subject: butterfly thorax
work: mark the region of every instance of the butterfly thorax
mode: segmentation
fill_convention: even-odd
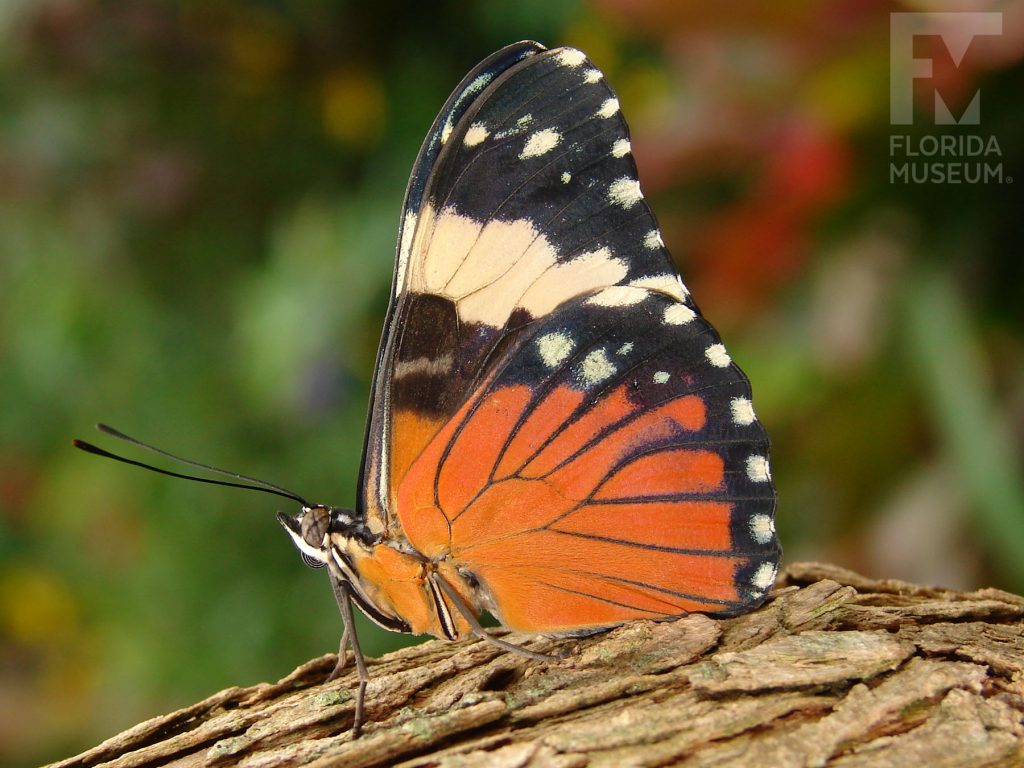
[[[441,578],[458,593],[467,605],[474,605],[473,589],[450,563],[430,561],[407,544],[373,533],[357,513],[351,510],[316,505],[304,508],[294,517],[279,513],[278,519],[289,534],[307,564],[314,568],[327,566],[333,581],[348,583],[357,604],[370,619],[385,629],[416,634],[430,634],[453,641],[469,633],[470,627],[447,598],[437,582]]]

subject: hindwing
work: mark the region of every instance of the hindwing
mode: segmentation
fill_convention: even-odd
[[[752,409],[749,383],[729,358],[712,327],[674,298],[646,289],[602,290],[571,300],[543,319],[520,329],[477,391],[439,431],[405,474],[397,495],[398,515],[409,542],[429,559],[448,559],[481,585],[483,601],[506,625],[520,630],[553,631],[701,611],[733,614],[761,601],[774,580],[779,552],[773,522],[775,495],[768,467],[768,440]]]

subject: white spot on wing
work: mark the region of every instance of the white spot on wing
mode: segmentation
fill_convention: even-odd
[[[473,123],[467,131],[464,138],[464,142],[465,146],[470,147],[476,146],[488,138],[489,132],[483,124],[479,123]]]
[[[768,563],[762,563],[755,572],[752,578],[752,582],[753,586],[762,591],[769,589],[774,584],[777,570],[775,565]]]
[[[564,184],[568,184],[572,177],[571,173],[567,172],[563,172],[561,175],[561,182]]]
[[[670,378],[670,373],[663,371],[658,371],[652,377],[654,382],[658,384],[663,384],[668,382]]]
[[[705,356],[711,364],[717,367],[726,367],[731,363],[731,359],[725,348],[722,344],[709,345],[705,352]]]
[[[674,298],[681,303],[689,293],[677,275],[665,274],[648,276],[636,279],[629,283],[631,286],[643,288],[665,294]]]
[[[605,350],[602,348],[591,351],[581,362],[578,369],[578,376],[582,384],[589,387],[604,381],[613,375],[617,369],[615,365],[608,356]]]
[[[768,482],[771,478],[770,470],[766,457],[759,455],[753,455],[747,458],[746,467],[747,475],[750,480],[754,482]]]
[[[619,110],[619,103],[618,99],[613,97],[606,100],[597,112],[597,116],[604,118],[609,118],[616,114]]]
[[[561,65],[571,68],[578,67],[586,61],[586,57],[584,53],[574,48],[564,48],[559,50],[555,57]]]
[[[652,250],[664,247],[664,242],[660,232],[657,230],[650,230],[645,236],[643,242],[645,247]]]
[[[629,139],[619,139],[612,145],[611,154],[618,159],[630,153],[631,149],[631,145]]]
[[[764,545],[769,543],[775,535],[775,526],[774,522],[770,516],[766,514],[757,514],[752,516],[749,522],[749,528],[751,536],[756,543]],[[772,579],[774,582],[774,575]]]
[[[539,353],[545,365],[550,369],[554,369],[568,358],[575,346],[575,342],[567,333],[559,331],[546,334],[536,340],[536,345]]]
[[[626,177],[622,177],[611,183],[609,188],[608,195],[609,200],[613,203],[627,209],[641,201],[643,197],[638,179]]]
[[[440,140],[441,144],[446,143],[453,129],[452,119],[458,107],[461,103],[481,90],[489,83],[493,76],[493,73],[486,73],[479,76],[475,79],[462,91],[448,116],[442,129]]]
[[[617,355],[623,355],[627,354],[633,350],[634,346],[633,342],[627,342],[621,345],[617,351]]]
[[[637,304],[644,300],[648,296],[648,291],[627,286],[615,285],[606,288],[587,300],[588,304],[607,307],[614,307],[629,306]]]
[[[748,425],[754,422],[756,417],[750,399],[743,397],[732,398],[731,405],[732,416],[735,424],[740,425]]]
[[[544,129],[533,134],[529,137],[522,151],[519,156],[521,160],[543,155],[553,149],[561,140],[561,134],[557,131],[553,129]]]
[[[667,307],[663,314],[663,319],[665,323],[672,325],[683,325],[694,320],[696,316],[694,310],[682,303],[674,303]]]
[[[603,78],[603,74],[600,70],[596,69],[591,69],[586,72],[584,79],[589,85],[595,83],[599,81]]]

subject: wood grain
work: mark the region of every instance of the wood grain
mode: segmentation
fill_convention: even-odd
[[[551,766],[555,768],[685,765],[702,766],[1024,766],[1024,597],[992,589],[963,593],[891,580],[872,580],[834,566],[798,562],[785,569],[768,604],[752,614],[718,621],[698,614],[667,623],[635,622],[597,636],[572,640],[506,635],[536,651],[566,654],[559,662],[539,663],[479,642],[448,643],[433,641],[371,661],[367,727],[361,739],[351,739],[354,675],[322,684],[336,662],[333,653],[308,662],[277,683],[227,689],[184,709],[140,724],[79,755],[53,765],[58,768],[185,766],[442,766],[446,768]]]

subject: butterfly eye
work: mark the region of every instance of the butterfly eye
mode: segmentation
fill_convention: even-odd
[[[312,568],[321,568],[327,564],[305,553],[301,553],[301,557],[306,565]]]
[[[317,505],[306,509],[302,515],[300,523],[301,536],[310,547],[317,548],[323,547],[331,524],[331,515],[329,509],[321,505]]]

